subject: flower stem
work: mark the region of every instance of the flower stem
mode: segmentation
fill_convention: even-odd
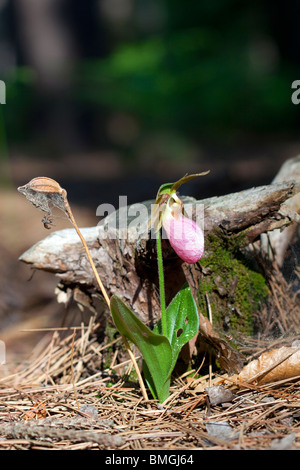
[[[104,298],[109,308],[110,308],[110,299],[103,284],[97,271],[89,250],[85,240],[79,229],[72,212],[71,208],[67,199],[66,192],[63,192],[64,202],[66,211],[82,243],[86,253],[94,274]],[[136,361],[134,355],[131,350],[130,346],[126,338],[122,335],[121,335],[126,348],[137,374],[137,375],[142,393],[145,400],[148,400],[147,392],[146,391],[143,380]]]
[[[105,300],[109,308],[110,308],[110,300],[105,288],[101,280],[97,271],[89,250],[85,240],[79,229],[72,212],[71,208],[67,199],[66,192],[63,192],[64,202],[66,211],[81,241],[84,248],[90,264],[98,284]]]
[[[159,286],[160,294],[161,314],[162,330],[162,334],[167,337],[166,309],[165,302],[165,286],[164,282],[163,261],[162,251],[161,236],[161,230],[158,230],[156,234],[157,257],[158,263]]]

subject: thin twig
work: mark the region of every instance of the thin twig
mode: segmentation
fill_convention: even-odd
[[[74,367],[73,363],[74,353],[74,345],[75,333],[75,329],[73,333],[72,345],[71,352],[72,350],[71,357],[71,361],[72,379],[72,384],[75,398],[78,410],[80,409],[80,408],[77,395],[74,378]]]
[[[209,298],[207,292],[205,292],[205,296],[208,310],[208,317],[211,324],[212,326],[212,312],[210,303]],[[209,385],[211,388],[212,376],[212,356],[210,351],[209,353]]]
[[[103,295],[108,306],[110,309],[110,299],[102,282],[96,268],[87,245],[85,240],[78,227],[70,207],[69,203],[67,199],[67,194],[65,190],[63,190],[62,195],[63,195],[66,212],[75,228],[77,233],[80,238],[85,250],[90,264],[94,273],[96,279]],[[146,391],[143,380],[133,354],[127,341],[124,336],[122,336],[126,348],[135,368],[142,392],[145,399],[148,400]]]
[[[79,229],[72,212],[67,197],[66,191],[64,189],[63,192],[64,202],[67,214],[69,217],[82,243],[87,255],[88,259],[93,271],[96,278],[98,284],[105,299],[108,306],[110,306],[110,300],[105,288],[100,278],[94,263],[87,245],[85,240],[80,230]]]

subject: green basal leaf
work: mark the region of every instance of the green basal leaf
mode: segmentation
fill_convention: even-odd
[[[171,380],[171,374],[172,370],[170,370],[170,372],[168,376],[165,381],[160,386],[160,388],[157,388],[157,385],[153,379],[153,374],[148,367],[148,365],[144,359],[143,361],[143,374],[153,397],[159,401],[161,403],[163,403],[169,396],[169,392]]]
[[[169,341],[165,336],[155,333],[147,327],[125,303],[117,296],[113,294],[110,304],[110,308],[115,325],[119,332],[135,344],[140,351],[146,364],[144,374],[154,398],[158,398],[161,403],[169,396],[169,381],[171,373],[172,357],[172,349]]]
[[[175,366],[180,351],[185,344],[197,334],[199,327],[199,318],[196,304],[193,297],[189,286],[186,283],[173,299],[167,308],[166,312],[167,326],[167,337],[171,345],[173,354],[172,361],[172,371]],[[156,326],[154,330],[159,333],[161,332],[161,321]]]

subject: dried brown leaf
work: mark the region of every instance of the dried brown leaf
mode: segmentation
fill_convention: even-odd
[[[243,358],[241,354],[230,345],[227,341],[220,337],[218,333],[214,330],[212,325],[208,319],[201,314],[199,314],[199,340],[201,345],[201,340],[205,340],[212,352],[217,358],[222,368],[231,373],[238,373],[241,371],[243,363]]]
[[[265,384],[291,378],[300,375],[300,345],[289,347],[285,346],[263,353],[259,358],[252,361],[247,365],[245,366],[237,377],[238,380],[242,382],[256,382],[259,384]]]
[[[28,183],[24,186],[18,187],[18,191],[25,196],[27,200],[37,208],[42,211],[46,213],[47,215],[52,216],[51,207],[56,207],[66,213],[66,208],[65,204],[66,200],[66,191],[54,180],[50,178],[44,177],[38,177],[33,179]],[[50,223],[47,219],[45,223]]]

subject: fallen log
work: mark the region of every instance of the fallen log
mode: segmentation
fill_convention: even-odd
[[[296,193],[293,197],[287,199],[281,208],[281,214],[289,215],[293,222],[283,229],[275,229],[267,235],[263,234],[261,238],[262,246],[263,249],[269,258],[275,260],[278,266],[282,267],[285,259],[286,252],[290,244],[293,243],[293,239],[297,236],[297,232],[299,227],[300,215],[300,193]],[[285,181],[294,181],[300,184],[300,155],[297,156],[286,161],[282,166],[272,182],[273,183],[279,183]]]
[[[156,250],[155,240],[148,229],[148,221],[154,201],[147,201],[141,204],[135,204],[111,213],[99,224],[95,227],[81,229],[103,283],[109,295],[117,294],[133,309],[144,322],[153,322],[159,315],[160,310],[159,305]],[[241,245],[246,246],[259,239],[261,234],[287,226],[291,223],[291,218],[281,211],[283,204],[300,191],[300,183],[285,181],[230,194],[197,201],[192,198],[184,198],[186,212],[203,227],[206,239],[211,236],[229,239],[238,238]],[[83,303],[92,305],[91,292],[99,294],[93,273],[79,239],[74,229],[65,229],[53,233],[40,241],[19,257],[20,261],[28,264],[34,269],[40,269],[55,273],[59,280],[59,293],[72,293],[79,299],[88,294],[90,300],[85,299]],[[163,243],[166,295],[166,303],[170,301],[187,280],[196,298],[203,275],[201,264],[187,265],[178,258],[166,238]],[[199,311],[200,323],[200,332],[207,340],[223,361],[224,368],[239,371],[242,363],[237,352],[213,330],[208,319]],[[195,341],[186,355],[191,356]]]
[[[144,321],[148,321],[153,316],[158,304],[153,284],[157,283],[155,240],[145,236],[148,220],[144,221],[144,228],[137,230],[140,219],[124,218],[124,210],[121,218],[119,210],[104,219],[99,226],[81,229],[92,255],[103,282],[110,295],[116,294],[128,301]],[[283,183],[254,188],[237,193],[196,201],[186,197],[185,207],[189,213],[188,206],[193,206],[195,218],[198,211],[204,211],[203,217],[205,236],[219,232],[228,237],[244,234],[244,245],[252,243],[263,233],[289,225],[292,219],[280,213],[282,204],[300,191],[300,183],[284,182]],[[54,232],[22,254],[19,259],[33,268],[53,272],[63,283],[93,286],[97,287],[92,272],[78,237],[74,229],[66,229]],[[189,269],[179,260],[166,240],[164,240],[164,258],[167,282],[167,290],[171,299],[185,280],[182,268]],[[153,200],[142,203],[150,210]],[[131,213],[136,212],[134,204],[128,208]],[[117,226],[109,222],[117,219]],[[124,219],[128,220],[128,226],[124,227]],[[137,211],[140,205],[136,205]]]

